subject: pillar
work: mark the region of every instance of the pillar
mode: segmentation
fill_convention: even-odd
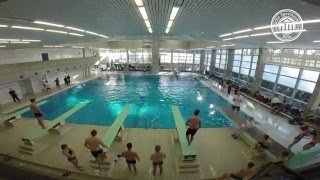
[[[201,50],[200,55],[200,73],[204,73],[205,68],[204,64],[205,60],[205,51],[203,50]]]
[[[171,63],[170,66],[172,72],[173,70],[173,49],[171,49],[170,53],[171,51]]]
[[[216,49],[212,49],[211,52],[210,67],[210,73],[209,74],[214,71],[216,60]]]
[[[193,50],[193,59],[192,68],[192,72],[195,72],[195,50]]]
[[[126,49],[126,62],[124,66],[124,71],[127,72],[129,68],[129,49]]]
[[[320,76],[318,76],[318,79],[316,83],[315,87],[311,96],[309,100],[308,99],[308,103],[303,112],[303,115],[304,117],[308,115],[317,108],[320,102]]]
[[[255,75],[253,79],[253,86],[250,91],[250,94],[253,96],[255,92],[259,89],[260,84],[262,80],[263,72],[264,68],[263,59],[262,59],[264,51],[264,48],[259,48],[259,52],[258,57],[257,64],[255,72]]]
[[[83,59],[84,58],[86,57],[85,48],[82,48]]]
[[[152,56],[151,73],[153,74],[157,74],[159,72],[160,66],[159,48],[160,47],[159,45],[160,43],[158,39],[154,39],[152,42]]]
[[[228,58],[227,65],[225,73],[225,75],[227,79],[231,79],[232,75],[233,62],[234,60],[235,49],[228,49]]]

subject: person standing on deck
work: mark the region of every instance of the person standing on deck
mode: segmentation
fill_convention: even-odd
[[[160,145],[156,145],[155,148],[155,152],[150,156],[150,160],[152,160],[153,168],[153,176],[155,176],[157,167],[159,166],[160,171],[160,175],[162,175],[163,171],[163,161],[166,157],[166,154],[162,152],[160,152],[161,148],[161,146]]]
[[[100,139],[96,137],[97,133],[97,131],[96,130],[92,130],[91,133],[91,137],[87,138],[85,141],[84,146],[90,150],[92,155],[94,156],[96,160],[99,167],[100,167],[102,162],[106,156],[105,155],[102,148],[100,146],[107,148],[108,148]]]
[[[44,114],[36,104],[35,102],[36,100],[35,98],[31,98],[30,101],[31,103],[30,108],[32,112],[33,112],[35,117],[38,121],[38,124],[44,129],[46,129],[46,125],[45,127],[42,117]]]
[[[187,120],[186,125],[189,126],[186,132],[186,136],[188,141],[189,146],[193,140],[193,136],[195,135],[197,131],[201,126],[201,120],[198,116],[200,112],[200,110],[195,110],[194,112],[194,116],[193,116]],[[189,136],[191,135],[191,137],[189,140]]]
[[[10,88],[9,91],[9,93],[12,97],[15,103],[16,101],[20,102],[20,98],[19,100],[17,93],[15,92],[16,91]]]
[[[128,143],[127,146],[127,150],[122,152],[121,156],[125,157],[128,167],[129,171],[132,172],[132,168],[131,168],[132,166],[135,174],[137,173],[136,166],[136,160],[140,161],[140,159],[136,152],[132,151],[132,143]]]
[[[59,83],[59,79],[57,77],[54,81],[56,84],[56,88],[61,90],[60,84]]]

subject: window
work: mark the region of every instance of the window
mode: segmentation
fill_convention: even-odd
[[[171,63],[171,50],[169,49],[160,49],[160,63]]]
[[[278,84],[286,85],[286,86],[294,88],[297,81],[297,79],[284,76],[279,76]]]
[[[317,81],[319,74],[319,72],[308,70],[303,70],[302,73],[301,79],[303,79],[315,82]]]
[[[280,66],[272,65],[267,65],[266,63],[264,70],[265,72],[278,73],[279,67]]]
[[[265,80],[272,82],[275,82],[277,77],[277,75],[275,74],[273,74],[265,72],[264,71],[262,79]]]
[[[227,50],[217,50],[216,53],[216,57],[215,66],[217,69],[217,71],[215,72],[224,73],[225,71],[228,57],[227,53]]]
[[[287,67],[282,67],[281,70],[280,74],[283,75],[297,78],[299,74],[300,69],[293,68]]]

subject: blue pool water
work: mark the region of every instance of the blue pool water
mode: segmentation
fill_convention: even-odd
[[[44,119],[52,120],[59,116],[76,105],[83,101],[91,102],[68,118],[67,121],[71,123],[99,125],[111,125],[124,106],[129,103],[131,109],[129,114],[125,121],[125,127],[150,128],[175,128],[175,125],[171,109],[172,104],[178,106],[184,119],[192,116],[195,109],[201,109],[200,118],[203,120],[202,127],[227,127],[231,125],[230,121],[216,108],[222,108],[230,105],[227,101],[212,91],[197,80],[190,76],[181,76],[177,78],[172,76],[134,75],[112,75],[108,77],[105,76],[92,80],[62,92],[46,99],[50,101],[40,107],[46,115]],[[28,111],[21,116],[33,117],[32,113]]]

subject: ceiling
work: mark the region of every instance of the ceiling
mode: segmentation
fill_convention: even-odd
[[[0,39],[6,38],[25,39],[41,39],[40,45],[46,44],[77,43],[91,41],[109,41],[115,39],[139,39],[152,37],[169,39],[217,41],[222,41],[219,35],[244,29],[258,27],[258,26],[269,25],[274,14],[281,9],[292,9],[298,12],[304,20],[315,19],[320,19],[320,7],[310,3],[300,0],[143,0],[153,31],[153,35],[150,35],[142,17],[134,1],[135,0],[10,0],[0,3],[0,24],[28,26],[59,30],[63,30],[63,28],[34,24],[33,21],[40,20],[79,28],[105,35],[111,38],[106,39],[88,34],[82,37],[45,32],[7,28],[0,28]],[[266,46],[279,47],[283,46],[288,47],[296,47],[307,48],[311,47],[320,48],[320,43],[313,43],[312,40],[320,40],[320,23],[304,25],[308,32],[304,32],[296,41],[290,43],[282,44],[267,45],[266,41],[277,41],[277,39],[272,35],[234,40],[220,43],[235,43],[240,46],[244,44],[261,47]],[[173,6],[181,4],[180,8],[169,33],[165,35],[165,31]],[[270,29],[255,32],[270,32]],[[80,33],[76,31],[68,30],[67,32]],[[31,46],[38,46],[33,42]],[[245,35],[245,33],[239,35]]]

